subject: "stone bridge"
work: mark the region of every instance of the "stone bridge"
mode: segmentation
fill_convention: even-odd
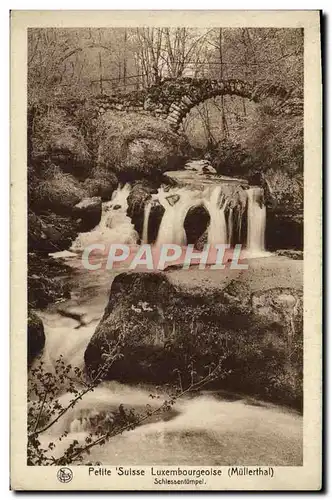
[[[96,114],[100,115],[109,110],[145,112],[166,119],[172,128],[177,131],[188,112],[195,106],[211,98],[223,95],[238,96],[246,98],[254,102],[269,105],[270,114],[301,115],[303,111],[303,95],[299,89],[286,89],[279,85],[268,83],[250,83],[235,79],[229,80],[220,80],[185,78],[179,79],[166,79],[159,84],[146,89],[125,94],[101,95],[93,98],[92,102],[96,109]],[[72,105],[77,107],[77,103]]]

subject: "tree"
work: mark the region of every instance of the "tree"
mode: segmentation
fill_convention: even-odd
[[[136,32],[137,40],[137,44],[136,53],[138,61],[138,66],[142,73],[143,86],[149,86],[153,84],[158,84],[161,80],[163,65],[161,57],[163,33],[163,28],[137,28]]]

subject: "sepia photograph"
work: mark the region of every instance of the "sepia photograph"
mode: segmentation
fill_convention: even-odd
[[[104,27],[28,26],[26,64],[26,234],[27,291],[26,330],[25,392],[25,466],[55,466],[54,480],[64,487],[75,482],[75,466],[86,466],[87,476],[119,475],[132,482],[150,466],[150,487],[203,487],[211,476],[268,476],[272,482],[276,467],[304,467],[304,253],[306,226],[304,221],[305,161],[304,109],[305,103],[304,68],[305,28],[299,23],[295,27],[212,25],[168,25],[157,23]]]

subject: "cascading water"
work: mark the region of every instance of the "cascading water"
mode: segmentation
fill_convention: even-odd
[[[145,204],[144,211],[143,231],[142,236],[142,243],[144,244],[148,243],[148,235],[149,219],[151,211],[152,206],[152,202],[148,202]]]
[[[210,215],[210,224],[208,230],[208,243],[212,244],[212,245],[224,243],[224,244],[228,242],[227,233],[227,228],[226,224],[225,211],[227,200],[222,195],[222,186],[216,186],[213,190],[210,196],[207,200],[204,200],[204,203]]]
[[[144,207],[144,214],[142,238],[143,244],[148,242],[149,221],[154,201],[158,201],[165,209],[160,225],[156,242],[157,247],[166,242],[185,246],[187,241],[184,226],[184,222],[189,209],[200,204],[204,204],[210,215],[210,223],[208,229],[208,243],[212,244],[225,243],[241,243],[241,231],[243,211],[229,207],[227,217],[225,213],[229,200],[223,192],[223,184],[214,187],[208,186],[204,191],[194,190],[186,188],[174,188],[167,191],[161,186],[158,191]],[[137,243],[138,237],[131,220],[127,215],[128,204],[127,200],[131,187],[127,184],[115,191],[110,201],[103,203],[100,223],[91,231],[86,233],[81,233],[73,243],[71,249],[73,251],[81,251],[87,246],[93,243],[121,243],[133,245]],[[247,197],[247,245],[248,257],[263,255],[265,251],[265,240],[266,208],[263,202],[263,190],[258,187],[252,187],[246,191]]]
[[[112,196],[111,200],[103,203],[102,208],[102,214],[100,222],[92,231],[85,233],[81,233],[73,243],[71,249],[73,251],[81,251],[87,246],[93,243],[112,243],[135,244],[137,240],[138,236],[130,219],[127,215],[128,204],[127,199],[130,192],[130,185],[127,184],[123,186],[119,186]]]
[[[170,243],[182,245],[186,245],[186,235],[184,227],[185,218],[190,208],[203,204],[209,212],[210,222],[208,229],[208,243],[213,245],[220,243],[232,244],[242,243],[241,228],[244,208],[239,205],[234,208],[229,206],[230,200],[224,192],[223,184],[212,187],[208,186],[204,191],[192,190],[185,188],[174,188],[167,191],[160,187],[158,193],[144,206],[144,217],[142,239],[144,243],[148,242],[149,221],[152,207],[155,199],[166,209],[161,221],[156,242],[156,246],[166,243]],[[246,190],[247,202],[247,248],[251,255],[264,253],[265,249],[264,238],[265,240],[266,208],[263,202],[263,190],[257,186]],[[228,212],[226,218],[226,208]]]
[[[227,230],[228,236],[228,242],[231,244],[233,240],[233,231],[234,221],[233,208],[230,207],[229,209],[228,218]]]
[[[165,211],[160,225],[156,242],[156,246],[159,246],[163,244],[171,244],[186,245],[187,240],[184,225],[185,218],[189,209],[197,203],[197,192],[183,188],[173,189],[167,192],[163,188],[159,188],[156,198],[165,209]]]
[[[300,465],[302,440],[301,417],[273,407],[256,406],[242,400],[228,401],[212,394],[201,394],[179,401],[173,406],[174,414],[167,414],[158,421],[148,421],[143,425],[113,438],[102,447],[94,447],[88,460],[117,465],[123,463],[142,465],[147,464],[169,464],[180,463],[188,465],[226,465],[240,463],[256,465],[259,450],[259,463],[278,465]],[[118,271],[87,271],[75,263],[76,254],[69,264],[79,270],[73,277],[72,298],[60,306],[84,313],[85,323],[78,328],[77,321],[70,316],[60,315],[56,308],[41,314],[45,327],[46,343],[43,354],[43,361],[48,371],[53,371],[58,357],[63,354],[65,363],[84,368],[84,353],[107,304],[112,278]],[[184,220],[190,208],[204,204],[211,215],[208,233],[208,243],[240,243],[242,218],[246,203],[233,207],[226,206],[230,199],[223,185],[214,185],[210,184],[205,190],[185,188],[160,189],[145,206],[142,240],[147,243],[151,210],[155,199],[165,208],[156,243],[186,243]],[[150,393],[155,389],[134,387],[113,382],[101,383],[93,392],[88,393],[51,428],[39,437],[46,450],[51,441],[56,443],[56,449],[49,452],[58,457],[74,438],[83,444],[89,432],[93,432],[96,421],[100,418],[106,424],[106,417],[112,418],[112,412],[122,404],[127,408],[145,412],[147,404],[151,408],[163,401],[164,395],[159,395],[161,399],[150,399]],[[130,219],[126,214],[129,185],[117,189],[110,201],[103,204],[102,217],[99,225],[89,233],[82,233],[73,244],[74,249],[79,250],[94,242],[135,242],[137,237]],[[246,202],[246,192],[248,201],[248,246],[250,250],[264,251],[265,212],[261,188],[251,188],[242,193]],[[60,403],[65,407],[73,396],[59,388]],[[69,433],[60,443],[57,438],[65,431]],[[226,207],[228,211],[227,219],[225,215]]]
[[[265,239],[266,217],[266,208],[263,199],[263,189],[258,187],[254,187],[247,190],[248,204],[248,213],[247,248],[248,252],[253,255],[257,254],[261,254],[265,252]]]
[[[242,211],[238,209],[236,212],[237,213],[236,222],[237,228],[237,232],[236,236],[239,242],[241,241],[242,225],[242,215],[243,217]]]

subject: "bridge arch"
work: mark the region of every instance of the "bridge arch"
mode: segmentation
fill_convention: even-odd
[[[213,97],[225,95],[238,96],[243,97],[255,102],[264,104],[269,99],[270,107],[272,114],[300,115],[303,110],[303,100],[300,92],[295,89],[287,90],[281,86],[269,83],[260,84],[247,82],[240,80],[222,80],[200,79],[185,78],[174,80],[164,80],[160,85],[149,88],[144,103],[144,109],[163,116],[169,123],[173,129],[178,130],[182,121],[193,107]]]
[[[268,103],[271,114],[278,115],[282,114],[286,116],[293,115],[303,115],[303,96],[301,88],[288,89],[270,82],[259,83],[247,82],[235,79],[220,80],[185,78],[178,79],[166,79],[150,88],[131,92],[126,94],[100,95],[92,99],[97,115],[101,115],[110,110],[142,112],[161,118],[166,119],[172,129],[178,131],[183,120],[192,108],[211,98],[224,95],[237,96],[243,97],[260,104]],[[75,102],[76,107],[79,102]]]

